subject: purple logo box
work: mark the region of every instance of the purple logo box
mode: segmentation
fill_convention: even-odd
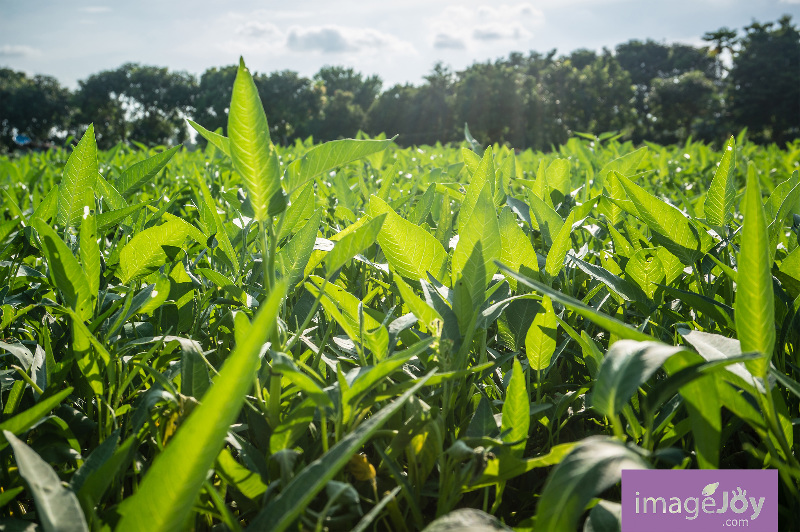
[[[764,532],[778,532],[778,472],[774,470],[622,470],[621,532],[730,532],[736,529]]]

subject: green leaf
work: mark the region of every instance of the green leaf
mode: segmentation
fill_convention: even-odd
[[[101,260],[98,242],[96,219],[94,215],[84,215],[80,229],[80,258],[88,283],[88,289],[91,299],[95,302],[98,294],[101,274]],[[91,309],[94,310],[94,302]]]
[[[517,224],[515,215],[507,205],[501,212],[499,218],[499,225],[501,248],[499,260],[514,271],[521,271],[533,278],[538,280],[539,274],[538,258],[528,236]],[[516,291],[517,283],[515,279],[509,278],[511,289]]]
[[[545,272],[548,278],[552,279],[556,278],[564,266],[565,260],[567,253],[572,247],[571,235],[575,217],[575,211],[573,210],[562,225],[555,237],[547,255],[545,266]]]
[[[3,435],[12,447],[19,472],[28,485],[36,504],[37,516],[46,532],[77,531],[89,531],[87,523],[76,496],[71,490],[62,486],[60,479],[54,470],[31,448],[8,431],[3,431]]]
[[[619,441],[606,437],[597,437],[593,436],[580,441],[564,459],[557,465],[549,476],[537,505],[536,529],[546,531],[570,531],[577,530],[583,511],[592,498],[618,482],[623,469],[649,469],[647,463],[635,452]]]
[[[748,274],[738,276],[736,295],[734,306],[737,335],[743,352],[756,351],[764,355],[763,360],[749,363],[748,367],[755,375],[765,376],[772,355],[776,339],[774,308],[774,296],[768,235],[761,197],[760,186],[755,172],[755,168],[751,163],[747,172],[747,185],[743,202],[744,223],[740,235],[740,251],[737,258],[738,270]]]
[[[712,225],[720,227],[727,223],[733,216],[734,203],[736,194],[735,169],[735,141],[732,135],[723,148],[723,154],[712,181],[704,205],[704,214],[707,222]]]
[[[129,197],[157,175],[166,165],[173,156],[181,147],[181,144],[172,148],[168,149],[135,164],[125,169],[115,182],[115,189],[120,192],[123,197]]]
[[[434,372],[430,372],[399,398],[379,410],[354,430],[348,433],[325,454],[308,465],[287,484],[278,496],[267,505],[250,523],[248,530],[269,530],[275,532],[281,532],[290,526],[304,511],[309,504],[328,482],[334,478],[358,449],[362,447],[383,424],[389,420],[426,382]]]
[[[324,284],[323,294],[328,297],[321,297],[321,303],[323,307],[338,323],[353,342],[362,343],[360,336],[362,327],[359,315],[359,305],[363,304],[358,298],[336,285],[329,283],[325,283],[323,279],[316,276],[311,276],[305,286],[314,297],[318,297],[321,288]],[[388,331],[381,321],[373,316],[371,309],[364,308],[363,315],[363,329],[365,338],[364,342],[379,360],[386,356],[389,339]]]
[[[597,505],[592,508],[583,528],[583,532],[619,532],[621,529],[621,504],[602,500]]]
[[[230,153],[236,170],[242,177],[246,185],[250,201],[255,214],[254,218],[261,222],[266,221],[268,217],[278,214],[285,209],[285,200],[281,187],[278,156],[270,139],[268,122],[256,86],[241,58],[234,84],[228,119],[228,134],[230,142]]]
[[[187,120],[190,125],[194,129],[203,137],[213,145],[222,151],[227,156],[231,157],[230,143],[229,138],[209,130],[191,120]]]
[[[42,250],[47,260],[50,275],[55,285],[61,293],[66,304],[75,311],[83,320],[87,320],[91,317],[93,308],[91,288],[87,276],[70,250],[55,231],[39,219],[33,219],[30,223],[38,233],[42,244]]]
[[[498,262],[500,270],[516,279],[523,284],[561,304],[587,319],[604,328],[620,338],[643,341],[652,341],[656,339],[612,317],[598,311],[575,299],[544,284],[529,278],[521,273],[514,272]]]
[[[486,182],[483,187],[471,213],[459,234],[459,239],[452,257],[452,269],[453,279],[463,278],[467,286],[474,308],[478,308],[484,301],[485,291],[489,284],[496,269],[495,261],[500,258],[501,245],[499,225],[492,197],[490,184]]]
[[[377,240],[390,266],[399,274],[412,280],[427,279],[428,271],[439,281],[446,281],[447,253],[439,241],[424,229],[404,219],[395,213],[390,206],[376,196],[370,196],[368,210],[369,218],[374,218],[384,213],[387,214]]]
[[[320,208],[311,217],[308,221],[277,254],[277,262],[282,274],[287,280],[287,284],[291,289],[303,279],[305,270],[312,253],[321,221],[323,212]]]
[[[489,459],[479,478],[475,481],[469,484],[468,489],[473,490],[488,487],[500,482],[508,480],[538,468],[556,465],[577,445],[571,442],[553,446],[547,454],[527,459],[518,459],[506,456],[499,458]]]
[[[7,431],[13,434],[18,435],[30,428],[57,406],[74,390],[71,386],[49,397],[44,398],[31,407],[0,424],[0,431]],[[6,447],[7,441],[0,440],[0,450]]]
[[[463,201],[458,214],[458,232],[460,236],[464,232],[464,228],[472,215],[479,198],[483,191],[484,187],[488,184],[490,188],[490,198],[493,198],[496,177],[494,165],[492,147],[490,146],[486,150],[478,166],[472,175]]]
[[[633,279],[644,292],[651,300],[658,288],[658,284],[664,281],[666,275],[661,260],[655,252],[655,250],[641,249],[631,256],[625,268],[625,270],[629,277]]]
[[[220,247],[227,258],[233,270],[238,272],[238,258],[234,250],[220,216],[216,204],[206,183],[201,174],[198,171],[196,178],[203,200],[214,221],[214,233]]]
[[[198,231],[187,222],[174,216],[161,225],[148,228],[136,234],[120,251],[120,280],[125,283],[148,274],[159,268],[167,262],[168,256],[164,249],[165,246],[180,247],[188,236],[195,238]]]
[[[98,174],[97,179],[98,196],[100,196],[111,209],[117,210],[122,209],[128,206],[127,202],[114,186],[107,181],[102,175]],[[97,225],[101,225],[99,221]],[[140,205],[136,207],[142,207]]]
[[[548,368],[557,343],[557,328],[558,324],[556,315],[549,297],[544,296],[542,300],[541,312],[537,312],[527,332],[525,340],[525,350],[531,369],[535,371],[542,371]]]
[[[271,366],[273,371],[279,373],[290,381],[300,389],[320,407],[328,407],[333,408],[333,403],[320,385],[314,379],[297,367],[292,359],[280,352],[272,352],[272,362]]]
[[[573,264],[577,266],[585,273],[594,279],[601,281],[610,289],[612,293],[618,295],[624,300],[638,302],[648,307],[649,303],[647,296],[639,287],[616,275],[603,267],[588,263],[572,255],[569,260]]]
[[[106,231],[118,223],[124,220],[132,214],[142,209],[143,204],[136,204],[102,213],[95,215],[97,230],[100,234]]]
[[[57,187],[51,189],[38,205],[31,216],[31,219],[36,218],[40,219],[45,222],[50,221],[53,217],[57,216],[59,188]]]
[[[511,455],[517,458],[521,458],[525,450],[530,424],[530,400],[527,389],[525,373],[517,358],[514,358],[510,377],[503,404],[501,424],[501,430],[504,442],[513,443],[510,447]]]
[[[337,241],[333,249],[327,255],[325,260],[327,271],[332,273],[341,267],[354,256],[375,243],[387,214],[385,213],[372,218],[356,230],[344,236],[341,240]]]
[[[604,358],[599,373],[595,382],[591,399],[591,406],[603,415],[612,418],[618,414],[640,386],[648,380],[661,366],[668,358],[683,351],[684,348],[665,345],[658,342],[640,342],[628,340],[620,340],[612,345]]]
[[[434,323],[438,320],[443,321],[442,317],[435,309],[430,306],[421,298],[415,294],[413,290],[401,277],[396,275],[393,279],[398,288],[403,302],[426,328],[432,331],[436,329]]]
[[[183,423],[161,453],[157,455],[139,485],[139,490],[120,504],[119,512],[122,516],[116,530],[120,532],[137,531],[168,531],[182,529],[191,512],[208,472],[221,450],[230,425],[234,422],[242,406],[260,362],[259,352],[275,326],[287,286],[284,282],[278,281],[262,305],[245,338],[228,357],[213,384],[200,403]]]
[[[610,172],[617,172],[623,176],[629,176],[634,174],[641,164],[647,154],[647,147],[644,146],[632,152],[611,161],[604,166],[597,175],[598,179],[594,184],[593,188],[602,189],[605,185],[605,181]]]
[[[570,162],[566,159],[559,158],[552,161],[549,165],[546,171],[546,181],[550,190],[551,198],[554,204],[560,203],[570,195]]]
[[[94,210],[94,192],[98,174],[97,149],[93,126],[91,124],[68,159],[63,171],[63,178],[59,186],[57,223],[67,226],[76,227],[84,213],[84,206]]]
[[[256,499],[260,496],[267,490],[267,486],[262,480],[259,474],[254,472],[237,462],[233,457],[228,449],[222,449],[216,460],[216,472],[228,483],[233,486],[249,499]]]
[[[705,232],[694,227],[686,217],[675,207],[655,197],[627,178],[619,176],[619,181],[633,203],[640,218],[646,223],[653,233],[653,238],[677,257],[686,265],[691,265],[702,257],[712,244],[710,236]]]
[[[535,194],[528,193],[528,197],[530,202],[532,212],[537,223],[537,229],[541,232],[544,245],[547,250],[552,246],[553,242],[561,230],[564,222],[555,210],[549,205]]]
[[[287,169],[287,187],[291,192],[301,187],[308,181],[319,175],[386,149],[392,143],[394,139],[378,140],[365,140],[343,139],[324,143],[309,150],[303,157],[292,162]]]

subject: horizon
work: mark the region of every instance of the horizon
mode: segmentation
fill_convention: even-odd
[[[514,2],[491,7],[480,2],[423,4],[420,0],[363,7],[350,0],[332,6],[316,0],[300,1],[290,7],[272,8],[277,3],[248,1],[235,5],[235,10],[215,0],[203,0],[199,3],[175,2],[161,8],[157,17],[147,7],[157,3],[147,0],[135,6],[93,2],[69,5],[53,0],[39,0],[37,9],[0,0],[0,66],[34,75],[50,75],[72,91],[89,75],[128,63],[152,65],[201,76],[205,69],[235,64],[241,54],[253,72],[265,73],[290,69],[309,79],[325,65],[349,67],[366,75],[378,75],[383,82],[382,91],[396,84],[420,84],[438,61],[457,72],[473,64],[505,58],[511,53],[547,53],[555,48],[560,56],[582,48],[597,52],[633,40],[706,46],[701,35],[725,26],[738,31],[753,22],[772,23],[785,14],[800,19],[800,0],[770,0],[756,4],[742,0],[706,0],[646,3],[633,0],[587,0]]]

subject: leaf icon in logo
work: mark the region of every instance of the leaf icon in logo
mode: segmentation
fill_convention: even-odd
[[[702,493],[703,496],[712,496],[715,492],[718,486],[719,486],[719,482],[718,482],[707,485],[703,488]]]

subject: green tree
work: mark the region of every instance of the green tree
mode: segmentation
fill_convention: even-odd
[[[327,94],[332,98],[337,91],[352,93],[352,102],[366,112],[380,93],[382,82],[378,76],[374,75],[366,77],[352,68],[347,68],[339,66],[324,66],[314,76],[314,81],[320,82],[325,88]]]
[[[734,53],[729,85],[730,109],[733,120],[739,126],[748,127],[754,140],[780,143],[800,137],[800,34],[788,15],[781,18],[776,25],[772,23],[762,24],[755,22],[745,28],[745,34],[739,42],[739,47]]]
[[[655,118],[654,130],[658,132],[657,141],[668,143],[685,141],[690,135],[704,137],[713,131],[706,120],[720,113],[720,103],[714,84],[701,71],[692,71],[672,78],[655,78],[648,99],[648,104]]]
[[[14,147],[12,140],[14,133],[28,136],[36,142],[45,142],[63,137],[70,118],[70,92],[61,86],[55,78],[38,75],[30,78],[24,73],[2,68],[0,72],[0,150]]]
[[[293,71],[286,70],[266,75],[257,76],[255,80],[269,123],[272,140],[287,145],[297,138],[304,138],[312,133],[312,122],[318,118],[322,109],[323,99],[323,92],[321,86]]]

